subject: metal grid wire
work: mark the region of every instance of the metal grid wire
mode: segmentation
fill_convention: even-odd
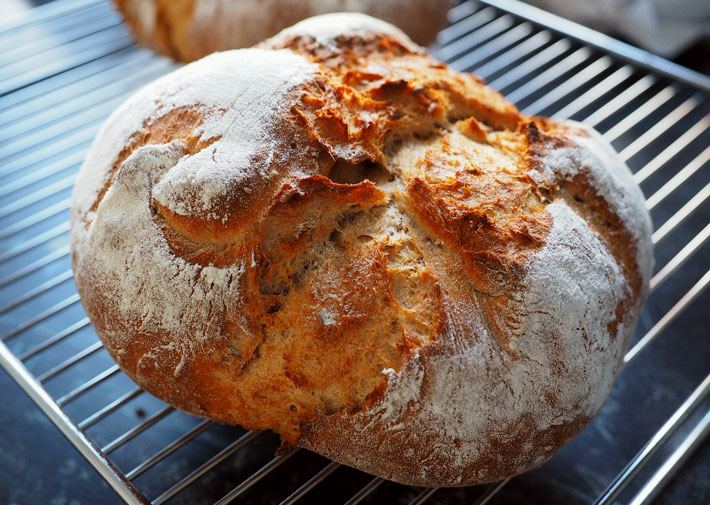
[[[0,29],[0,342],[0,363],[127,503],[231,503],[239,498],[264,503],[487,503],[502,496],[525,476],[486,486],[449,490],[412,488],[374,478],[300,449],[275,455],[276,436],[217,425],[177,411],[140,390],[120,372],[97,339],[79,303],[70,270],[68,210],[75,173],[100,123],[132,90],[175,67],[171,62],[136,47],[107,0],[62,0],[38,9],[25,21]],[[624,395],[648,381],[649,360],[664,356],[674,335],[667,329],[688,317],[688,308],[699,304],[710,279],[708,268],[710,123],[707,78],[512,0],[465,1],[450,11],[450,26],[442,31],[434,54],[459,70],[474,71],[528,113],[577,119],[597,128],[618,149],[644,190],[654,220],[657,267],[651,283],[652,294],[611,399],[591,426],[537,474],[543,477],[583,461],[585,475],[610,475],[591,484],[576,485],[584,501],[645,503],[652,499],[706,436],[710,422],[707,399],[710,383],[704,342],[698,343],[700,366],[684,355],[685,366],[668,367],[652,377],[673,392],[645,411],[643,424],[633,427],[643,438],[623,437],[615,428],[632,422]],[[581,474],[567,473],[567,480],[573,483]]]

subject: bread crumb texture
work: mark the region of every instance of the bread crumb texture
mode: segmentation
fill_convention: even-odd
[[[540,464],[583,428],[607,397],[647,289],[651,268],[650,223],[641,194],[624,163],[596,133],[581,125],[525,116],[475,76],[455,72],[429,56],[396,28],[362,15],[331,15],[307,20],[252,49],[216,53],[157,80],[134,95],[106,121],[84,162],[73,197],[73,264],[82,301],[101,338],[121,367],[145,389],[185,411],[252,429],[273,429],[285,443],[308,447],[341,462],[406,484],[455,486],[497,480]]]

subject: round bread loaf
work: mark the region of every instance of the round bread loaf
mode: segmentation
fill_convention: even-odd
[[[474,76],[456,72],[430,57],[395,27],[365,16],[339,14],[307,19],[256,48],[216,53],[145,86],[110,116],[96,138],[78,175],[72,210],[72,260],[82,302],[105,346],[126,373],[148,391],[183,410],[218,421],[278,432],[284,444],[309,448],[335,460],[402,483],[426,486],[458,486],[497,480],[539,465],[582,429],[606,399],[644,299],[652,266],[651,226],[642,195],[621,159],[596,132],[579,124],[526,116]]]
[[[179,61],[190,62],[213,52],[251,46],[303,19],[320,14],[336,12],[355,12],[371,15],[399,26],[416,42],[425,45],[433,41],[437,33],[446,23],[447,11],[452,4],[451,0],[113,0],[139,43]]]

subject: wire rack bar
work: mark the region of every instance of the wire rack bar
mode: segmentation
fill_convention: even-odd
[[[481,495],[477,499],[472,505],[484,505],[488,503],[502,488],[510,482],[511,478],[507,478],[495,484],[489,485]]]
[[[664,165],[677,155],[710,127],[710,119],[704,117],[699,121],[691,126],[688,130],[675,140],[660,153],[642,167],[639,171],[634,174],[635,181],[640,184],[653,174]]]
[[[701,95],[695,95],[685,101],[670,113],[647,130],[619,153],[622,158],[629,159],[637,154],[660,136],[665,133],[674,125],[698,106]]]
[[[118,365],[113,365],[75,389],[57,399],[57,404],[62,407],[73,401],[90,390],[114,376],[120,372]]]
[[[485,7],[475,13],[464,18],[458,20],[447,27],[440,32],[438,39],[442,44],[450,44],[457,39],[474,31],[495,18],[495,10],[489,7]]]
[[[650,287],[651,291],[655,290],[659,286],[685,263],[710,237],[710,224],[708,224],[669,261],[668,263],[653,276],[650,281]]]
[[[24,32],[8,37],[3,37],[4,46],[0,53],[0,58],[8,63],[14,63],[22,59],[39,55],[43,52],[66,45],[116,25],[121,22],[117,13],[100,9],[87,9],[83,11],[81,19],[74,16],[69,17],[66,22],[59,26],[55,23],[51,27]]]
[[[30,168],[40,167],[52,162],[53,158],[69,154],[79,149],[85,149],[93,138],[98,128],[96,124],[90,124],[89,126],[79,130],[72,131],[68,130],[66,135],[39,148],[14,153],[9,156],[2,157],[2,170],[0,177],[5,177],[20,171],[26,171]]]
[[[548,31],[542,31],[520,43],[513,46],[483,65],[474,69],[479,76],[486,78],[503,68],[505,68],[528,55],[541,48],[551,40],[552,36]]]
[[[374,477],[362,488],[345,503],[345,505],[357,505],[364,499],[376,490],[384,481],[384,479],[378,477]]]
[[[56,20],[58,18],[64,17],[76,11],[81,10],[94,4],[98,4],[102,0],[66,0],[68,1],[52,3],[36,7],[32,10],[31,15],[17,19],[9,23],[4,26],[0,25],[0,36],[4,37],[12,33],[33,25]]]
[[[109,53],[83,65],[78,66],[59,74],[26,86],[0,98],[0,110],[4,120],[10,121],[15,117],[24,117],[44,108],[62,102],[63,91],[67,93],[67,98],[71,98],[87,91],[94,89],[96,81],[103,79],[111,75],[117,75],[121,68],[127,68],[137,61],[149,62],[152,58],[148,52],[139,50],[134,45],[112,53]],[[13,112],[19,116],[9,116],[5,115]]]
[[[121,36],[103,41],[106,44],[99,44],[95,46],[87,48],[68,57],[52,61],[51,60],[44,66],[33,69],[28,69],[21,74],[6,80],[0,81],[0,94],[5,94],[16,88],[24,87],[33,82],[44,79],[73,67],[90,62],[107,53],[129,48],[133,43],[130,37],[121,26],[116,29],[124,32]]]
[[[17,357],[22,361],[25,361],[31,358],[64,340],[89,325],[89,318],[84,318],[79,321],[70,325],[47,339],[40,344],[21,354]]]
[[[169,66],[157,64],[153,65],[131,68],[129,72],[124,72],[122,76],[103,86],[94,87],[89,91],[68,100],[66,96],[60,103],[44,107],[35,113],[13,121],[11,130],[6,130],[0,137],[0,143],[11,142],[19,138],[32,145],[39,142],[29,136],[39,129],[45,130],[49,125],[54,125],[54,128],[62,133],[71,127],[66,118],[75,119],[78,113],[86,113],[102,105],[101,111],[112,110],[112,100],[118,99],[123,100],[127,90],[133,89],[146,82],[160,75],[164,74]],[[65,120],[58,124],[59,120]]]
[[[456,24],[464,18],[468,16],[485,7],[478,2],[461,2],[460,4],[456,5],[449,10],[447,18],[451,24]]]
[[[88,417],[77,424],[78,428],[83,431],[89,428],[106,417],[131,401],[144,393],[143,389],[136,388],[128,392]],[[132,479],[127,474],[127,478]]]
[[[643,447],[614,479],[595,502],[595,505],[607,505],[611,504],[665,442],[702,401],[710,394],[710,376],[707,376],[702,382]]]
[[[151,427],[167,416],[175,410],[172,406],[167,406],[162,409],[131,429],[115,439],[106,445],[101,449],[104,454],[109,454]]]
[[[613,62],[609,57],[603,56],[562,82],[556,84],[555,93],[549,93],[545,94],[529,105],[525,107],[524,113],[534,115],[539,114],[551,105],[563,99],[570,94],[586,84],[611,67]]]
[[[710,146],[678,172],[651,196],[646,201],[646,205],[649,210],[653,209],[676,189],[696,172],[710,161]]]
[[[66,158],[61,159],[48,165],[42,169],[34,171],[23,176],[14,178],[10,183],[4,184],[0,191],[0,197],[4,197],[24,188],[42,181],[51,176],[69,170],[76,170],[82,161],[84,153],[79,152],[71,154]]]
[[[11,248],[0,254],[0,264],[10,260],[32,249],[69,232],[70,226],[69,222],[65,221],[46,231],[41,233],[30,239],[16,246]]]
[[[8,216],[14,213],[25,209],[45,199],[72,188],[75,180],[75,174],[73,174],[48,185],[34,192],[24,196],[4,206],[0,207],[0,219]]]
[[[28,395],[33,401],[52,421],[72,444],[92,465],[126,503],[139,505],[147,503],[140,492],[134,487],[132,483],[123,477],[121,472],[113,464],[82,432],[77,429],[71,421],[38,382],[11,353],[4,343],[0,342],[0,363],[3,367]]]
[[[35,298],[69,280],[73,277],[73,271],[68,270],[43,283],[20,296],[13,301],[0,308],[0,314],[5,313]]]
[[[132,480],[148,470],[193,439],[213,425],[212,421],[204,420],[181,436],[132,469],[125,475],[128,479]]]
[[[682,311],[700,295],[705,289],[710,281],[710,271],[707,271],[698,282],[664,315],[630,350],[624,357],[625,364],[630,361],[641,351],[664,329],[680,315]]]
[[[522,111],[528,114],[538,114],[547,108],[551,106],[582,86],[589,80],[610,67],[612,63],[608,57],[602,57],[581,71],[573,75],[566,80],[559,83],[555,89],[555,94],[547,94],[528,106]],[[630,75],[632,69],[622,67],[599,84],[605,83],[609,85],[610,81],[619,81],[624,79]],[[580,96],[586,104],[592,101],[596,95],[608,91],[608,88],[604,89],[600,86],[596,86]],[[564,111],[558,112],[555,116],[564,118],[568,117]],[[573,103],[569,105],[578,109],[580,105]],[[573,108],[570,112],[574,112]]]
[[[0,40],[4,42],[27,40],[31,40],[31,35],[37,35],[39,39],[50,38],[54,35],[56,31],[61,32],[72,28],[85,16],[90,19],[99,14],[105,14],[105,9],[101,4],[81,6],[80,15],[66,11],[55,17],[48,23],[36,23],[34,19],[34,10],[24,19],[33,19],[33,23],[40,26],[28,27],[22,30],[17,30],[18,26],[6,25],[0,26]],[[12,46],[7,46],[0,50],[0,56],[8,53],[12,54],[17,48]],[[3,27],[10,28],[12,28],[8,31],[3,30]],[[49,5],[47,4],[43,6],[38,6],[40,9]],[[22,21],[21,17],[18,21]]]
[[[97,341],[87,347],[54,367],[36,377],[41,384],[53,378],[71,367],[75,365],[83,359],[92,355],[103,349],[103,344],[99,341]]]
[[[634,69],[628,65],[624,65],[598,83],[560,110],[555,113],[552,117],[568,119],[578,112],[614,89],[633,75]]]
[[[527,23],[523,23],[482,45],[472,52],[465,53],[460,57],[451,61],[447,60],[452,67],[458,70],[471,68],[486,59],[521,41],[532,33],[533,27]]]
[[[517,0],[482,0],[481,3],[492,6],[500,11],[512,13],[547,28],[554,29],[556,32],[585,44],[615,55],[624,60],[643,67],[648,70],[662,74],[673,79],[679,80],[710,93],[710,78],[699,73],[665,59],[642,50],[584,26]]]
[[[657,495],[696,449],[702,444],[710,431],[710,412],[708,412],[685,439],[680,445],[629,503],[631,505],[644,505],[652,502]]]
[[[669,85],[658,92],[651,98],[645,101],[643,105],[639,107],[632,113],[628,115],[622,120],[617,123],[609,130],[603,135],[610,143],[618,139],[622,134],[626,132],[631,128],[641,123],[650,115],[663,105],[672,99],[676,95],[677,90],[675,85]]]
[[[462,38],[452,42],[440,48],[437,52],[439,57],[444,60],[449,60],[459,54],[492,38],[510,28],[513,24],[513,18],[509,16],[502,16],[470,33]]]
[[[258,436],[260,432],[247,432],[189,474],[152,501],[152,505],[159,505],[164,503],[216,466],[231,456]]]
[[[64,257],[68,256],[70,247],[67,245],[61,247],[23,267],[17,270],[0,281],[0,289],[37,271]]]
[[[40,38],[51,37],[52,31],[58,29],[61,31],[66,27],[70,27],[76,24],[76,18],[81,19],[84,15],[93,16],[98,12],[105,11],[105,6],[101,5],[101,1],[93,0],[94,5],[84,5],[80,7],[80,12],[65,10],[48,20],[50,22],[41,22],[34,17],[34,10],[29,13],[23,19],[22,15],[17,21],[18,25],[4,25],[5,30],[0,26],[0,40],[5,41],[24,40],[29,38],[28,35],[38,34]],[[15,47],[8,47],[1,52],[5,53],[14,51]],[[25,21],[29,21],[22,31],[18,29]],[[37,6],[40,11],[49,6],[49,4]]]
[[[42,139],[47,141],[36,145],[22,146],[18,149],[8,145],[0,146],[0,161],[2,161],[2,170],[0,177],[15,176],[16,172],[21,171],[28,172],[27,168],[40,168],[50,163],[59,155],[69,154],[76,147],[83,147],[82,141],[86,141],[87,129],[81,130],[67,128],[66,135],[48,139]]]
[[[67,308],[77,303],[80,299],[77,293],[66,298],[47,309],[41,312],[36,316],[0,337],[1,341],[6,342],[39,323],[53,316]]]
[[[85,37],[93,35],[101,31],[115,26],[120,23],[120,19],[115,13],[96,10],[97,15],[93,16],[91,11],[84,14],[85,18],[83,24],[80,20],[65,24],[59,31],[55,27],[34,38],[25,37],[22,42],[15,42],[15,46],[9,46],[8,50],[3,50],[0,55],[6,64],[15,63],[27,58],[32,57],[61,46],[75,42]]]
[[[438,491],[438,488],[425,488],[411,501],[410,501],[409,505],[421,505],[427,501],[432,495]]]
[[[709,183],[685,204],[678,211],[653,233],[652,237],[652,241],[656,246],[664,239],[674,230],[703,203],[707,201],[710,197],[710,183]]]
[[[243,494],[255,484],[298,452],[298,449],[292,449],[284,453],[276,456],[257,471],[246,479],[215,503],[215,505],[225,505],[230,503]]]
[[[330,462],[317,473],[298,488],[290,495],[279,504],[282,505],[292,505],[299,500],[334,472],[342,466],[334,462]]]
[[[541,58],[538,62],[534,58],[491,82],[492,87],[505,90],[512,84],[525,79],[521,86],[512,92],[506,92],[507,98],[514,103],[516,103],[557,79],[563,74],[571,71],[580,65],[592,55],[591,51],[585,47],[579,48],[531,79],[526,79],[532,71],[541,67],[540,63],[546,64],[553,60],[557,55],[552,49],[559,46],[555,45],[548,47],[550,59],[546,61]],[[572,46],[568,41],[560,41],[567,44],[560,44],[558,50],[567,49],[563,46]],[[544,55],[544,51],[538,55]]]
[[[106,118],[106,111],[116,108],[124,98],[115,98],[103,104],[81,111],[79,111],[68,119],[29,134],[7,143],[4,147],[12,150],[16,153],[26,151],[37,145],[42,145],[50,143],[54,139],[62,139],[66,133],[99,124]]]
[[[71,198],[66,198],[47,207],[25,218],[18,220],[13,224],[6,227],[0,232],[0,239],[5,239],[24,231],[48,219],[68,210],[70,206]]]
[[[585,123],[594,127],[617,112],[623,107],[640,96],[649,89],[657,82],[657,78],[652,75],[645,75],[621,93],[614,98],[607,102],[584,119]]]

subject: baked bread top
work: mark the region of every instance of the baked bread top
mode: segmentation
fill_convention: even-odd
[[[366,16],[339,14],[308,19],[252,49],[217,53],[176,71],[145,87],[112,114],[100,131],[82,166],[72,202],[73,264],[81,299],[102,340],[122,368],[147,390],[185,411],[254,429],[273,429],[285,442],[312,448],[337,460],[398,481],[424,485],[460,485],[499,479],[542,462],[584,426],[606,398],[644,298],[652,265],[651,228],[641,192],[612,148],[595,132],[579,124],[526,116],[473,75],[458,73],[430,57],[397,29]]]
[[[160,53],[184,62],[193,61],[213,52],[251,46],[303,19],[322,14],[336,12],[359,12],[383,19],[400,27],[416,42],[425,45],[431,43],[437,33],[446,23],[446,15],[453,2],[449,0],[113,0],[138,42]]]

